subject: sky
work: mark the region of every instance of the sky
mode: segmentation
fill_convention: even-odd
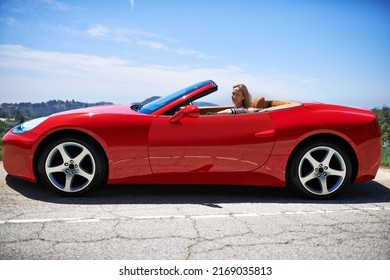
[[[267,99],[285,99],[301,101],[314,101],[370,108],[390,106],[390,0],[255,0],[202,0],[192,1],[170,0],[115,0],[111,1],[41,0],[0,0],[0,102],[43,102],[54,99],[93,102],[107,101],[117,104],[130,104],[155,95],[162,96],[201,81],[211,79],[218,84],[219,90],[203,100],[222,105],[231,105],[231,89],[234,84],[243,83],[247,86],[252,96],[263,96]]]

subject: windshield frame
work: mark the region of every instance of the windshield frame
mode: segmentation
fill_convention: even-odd
[[[185,102],[188,98],[195,99],[199,98],[205,95],[200,95],[199,97],[195,96],[191,96],[191,93],[195,91],[208,85],[212,85],[214,89],[218,86],[211,80],[207,80],[192,85],[175,92],[163,97],[157,99],[153,101],[142,106],[139,110],[140,113],[152,115],[168,105],[172,103],[174,107],[176,103],[181,103]],[[168,111],[171,107],[167,108]],[[213,92],[214,90],[210,92],[209,93]]]

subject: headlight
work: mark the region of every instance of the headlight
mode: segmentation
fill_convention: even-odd
[[[49,117],[40,117],[42,118],[37,118],[23,123],[15,127],[12,132],[15,134],[19,134],[24,133],[31,130],[47,119]]]

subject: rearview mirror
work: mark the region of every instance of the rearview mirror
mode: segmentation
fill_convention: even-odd
[[[177,112],[171,117],[170,122],[173,123],[178,121],[184,117],[195,118],[199,117],[200,113],[200,111],[198,107],[193,105],[189,105],[181,109]]]

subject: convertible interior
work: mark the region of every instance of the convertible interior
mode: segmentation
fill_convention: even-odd
[[[302,103],[294,101],[286,100],[267,100],[263,97],[261,96],[257,96],[259,97],[254,98],[252,103],[252,107],[248,109],[249,114],[250,113],[255,113],[272,111],[289,108],[302,106]],[[233,106],[202,106],[200,107],[199,107],[201,116],[202,115],[206,115],[208,113],[215,113],[225,109],[233,108]]]

